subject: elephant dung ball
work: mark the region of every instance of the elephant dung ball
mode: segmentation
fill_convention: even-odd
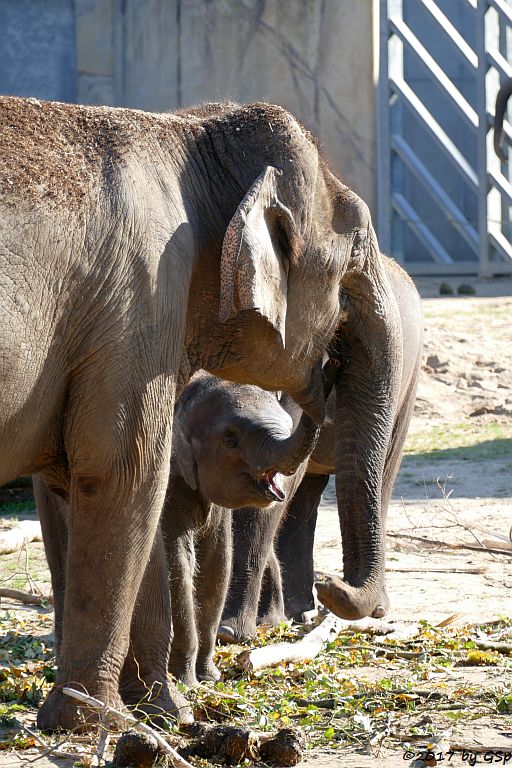
[[[303,731],[297,728],[286,728],[279,731],[274,737],[264,741],[260,746],[260,754],[262,761],[271,766],[295,766],[303,759],[303,751],[306,746],[306,741]]]
[[[205,733],[203,737],[194,743],[187,751],[188,755],[193,755],[203,758],[219,758],[230,764],[236,765],[247,759],[254,762],[259,760],[259,740],[256,734],[250,731],[232,726],[214,726]]]
[[[152,768],[160,754],[156,740],[151,735],[137,731],[131,730],[122,734],[116,745],[114,754],[113,765],[117,768]]]

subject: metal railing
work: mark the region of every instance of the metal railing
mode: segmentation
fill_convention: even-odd
[[[511,222],[512,188],[508,168],[495,156],[492,144],[492,128],[494,103],[500,80],[512,76],[512,68],[507,61],[508,48],[512,48],[512,0],[452,0],[474,25],[472,46],[453,22],[444,14],[436,0],[413,0],[438,37],[426,41],[407,23],[404,7],[408,0],[380,0],[380,71],[378,93],[378,207],[377,228],[382,249],[402,261],[411,273],[479,273],[484,276],[512,272],[512,229]],[[411,73],[415,66],[425,73],[423,80],[438,93],[443,105],[436,117],[416,91]],[[436,56],[440,45],[446,45],[444,60],[450,57],[465,71],[466,91],[471,91],[471,100],[462,93]],[[447,161],[440,179],[438,156],[433,164],[434,153]],[[421,258],[414,258],[412,243],[420,244]],[[418,143],[413,126],[417,126],[425,140]],[[512,140],[512,128],[505,122],[504,134]],[[453,112],[451,124],[446,118],[447,110]]]

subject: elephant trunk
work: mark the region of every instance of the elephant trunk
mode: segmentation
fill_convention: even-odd
[[[382,617],[387,611],[389,603],[385,587],[385,511],[382,504],[382,487],[386,457],[392,441],[393,426],[402,372],[402,334],[398,308],[385,274],[373,232],[368,262],[361,271],[348,274],[343,284],[348,296],[348,319],[339,330],[348,350],[348,359],[336,382],[336,489],[343,548],[343,580],[336,577],[327,577],[315,584],[319,600],[338,616],[353,620],[367,616]]]
[[[503,162],[507,162],[507,158],[501,146],[504,118],[508,100],[512,93],[512,78],[508,78],[500,88],[497,95],[495,108],[494,129],[494,148],[497,155]]]
[[[307,399],[317,405],[321,403],[322,418],[319,424],[304,409],[297,426],[288,438],[270,441],[262,452],[260,463],[263,470],[271,469],[285,475],[292,475],[314,450],[319,436],[325,410],[325,403],[334,384],[336,374],[339,368],[339,361],[335,358],[330,358],[322,370],[320,362],[315,367],[311,384],[308,390],[294,396],[294,400],[304,408],[303,402]]]

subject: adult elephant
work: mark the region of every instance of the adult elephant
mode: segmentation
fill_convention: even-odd
[[[233,554],[232,575],[219,633],[221,639],[230,642],[255,635],[257,622],[275,624],[287,616],[301,620],[304,614],[314,609],[313,584],[314,580],[313,547],[317,511],[321,496],[330,474],[336,474],[336,489],[343,549],[343,579],[328,575],[315,585],[319,600],[336,614],[347,619],[386,615],[389,605],[385,582],[385,521],[392,488],[399,467],[405,438],[414,406],[416,389],[421,363],[423,326],[421,302],[412,280],[392,259],[383,257],[386,275],[399,309],[402,330],[403,348],[397,352],[403,363],[401,379],[397,382],[396,407],[388,413],[393,428],[383,431],[378,398],[374,397],[375,375],[371,354],[375,344],[372,325],[359,320],[352,297],[347,296],[337,334],[337,340],[343,361],[335,382],[335,389],[327,403],[327,417],[305,475],[295,495],[275,505],[264,516],[255,508],[238,509],[233,516]]]
[[[505,114],[507,107],[508,100],[512,94],[512,78],[507,78],[500,87],[497,95],[495,107],[494,130],[494,148],[497,155],[504,162],[508,162],[508,158],[502,147],[503,126]]]
[[[162,542],[155,536],[169,472],[173,406],[176,387],[200,366],[234,380],[289,392],[314,420],[322,420],[324,408],[320,376],[310,373],[337,321],[339,284],[343,276],[361,322],[374,329],[376,342],[368,352],[374,371],[381,429],[387,433],[402,361],[386,351],[400,347],[399,315],[382,266],[366,205],[330,174],[311,136],[282,108],[264,104],[221,108],[208,115],[155,115],[131,110],[76,106],[3,96],[0,100],[0,418],[1,484],[21,475],[41,472],[47,486],[69,501],[68,553],[57,683],[39,711],[38,723],[43,729],[70,728],[83,724],[75,703],[62,694],[61,686],[69,681],[109,704],[118,704],[119,678],[124,667],[121,694],[126,703],[138,701],[157,683],[153,706],[178,713],[185,703],[166,681],[170,623]],[[146,642],[134,651],[138,664],[128,662],[130,624]]]

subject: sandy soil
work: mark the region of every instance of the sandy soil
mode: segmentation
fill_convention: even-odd
[[[512,522],[512,280],[472,281],[478,296],[446,298],[438,297],[438,281],[420,281],[425,313],[425,357],[415,413],[405,456],[396,485],[388,520],[388,587],[392,606],[387,619],[413,621],[423,618],[434,624],[457,612],[459,624],[490,621],[501,616],[512,616],[512,556],[444,546],[443,543],[474,546],[485,539],[508,541]],[[487,717],[474,722],[439,723],[440,732],[449,725],[452,739],[467,748],[482,746],[512,750],[512,722],[510,717]],[[340,573],[341,559],[334,489],[332,482],[326,490],[320,512],[316,546],[316,566],[321,571]],[[411,765],[404,755],[382,750],[378,754],[310,753],[307,758],[309,765],[360,767]],[[467,669],[452,672],[446,685],[489,685],[497,672],[491,668]],[[41,545],[31,545],[31,572],[42,586],[48,583]],[[24,571],[24,564],[9,555],[12,570]],[[451,761],[452,765],[469,764],[459,753]],[[0,756],[0,765],[12,764],[12,756]],[[356,674],[367,675],[376,673],[363,667]],[[51,762],[40,760],[39,765],[46,768]],[[455,289],[460,280],[452,281]]]

